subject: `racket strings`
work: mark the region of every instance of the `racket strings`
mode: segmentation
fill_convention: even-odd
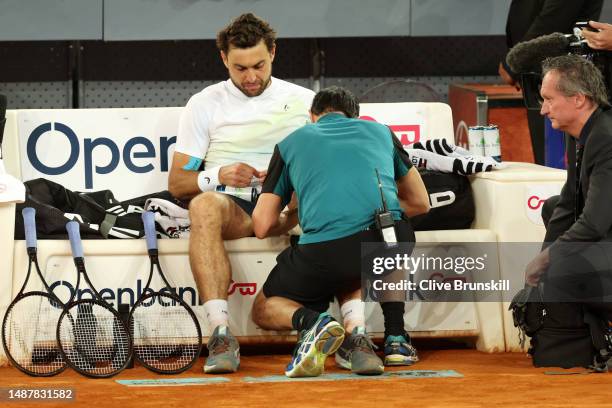
[[[128,332],[118,316],[110,310],[96,303],[86,302],[72,306],[63,317],[59,324],[59,338],[60,344],[70,364],[79,371],[96,376],[104,376],[111,375],[123,369],[129,359],[130,341]]]
[[[34,375],[46,375],[61,371],[65,364],[61,356],[56,338],[56,331],[57,323],[62,312],[62,308],[48,297],[39,295],[28,295],[15,303],[6,313],[3,337],[8,351],[16,364],[24,370]]]
[[[185,307],[171,297],[165,294],[157,294],[141,302],[133,311],[131,320],[133,333],[134,352],[141,362],[151,368],[165,372],[175,372],[188,368],[198,356],[201,348],[201,335],[198,325],[193,316]]]

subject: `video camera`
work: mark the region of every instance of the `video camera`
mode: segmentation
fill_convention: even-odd
[[[547,58],[570,54],[578,55],[592,62],[602,72],[609,95],[612,82],[610,78],[609,55],[608,51],[593,50],[582,35],[582,29],[592,29],[587,22],[576,22],[572,34],[553,33],[535,38],[531,40],[516,44],[507,54],[506,61],[512,71],[520,75],[520,81],[523,91],[525,104],[528,109],[540,109],[541,103],[539,92],[541,84],[541,62]]]
[[[606,82],[608,82],[609,76],[608,51],[595,50],[590,47],[582,34],[582,30],[595,31],[587,22],[577,22],[573,30],[573,34],[566,35],[569,42],[568,49],[569,53],[580,56],[592,62],[602,73]]]

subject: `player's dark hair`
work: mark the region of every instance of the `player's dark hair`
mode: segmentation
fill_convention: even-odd
[[[254,47],[263,39],[268,51],[272,51],[275,45],[276,33],[267,22],[263,20],[251,13],[247,13],[239,16],[230,22],[225,28],[218,32],[216,43],[219,50],[227,54],[230,46],[241,49]]]
[[[331,86],[320,91],[316,94],[312,102],[311,111],[314,115],[320,115],[327,112],[337,111],[342,112],[349,118],[356,118],[359,114],[359,104],[354,94],[347,89],[336,86]]]

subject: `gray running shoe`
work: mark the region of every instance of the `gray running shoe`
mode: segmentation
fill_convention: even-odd
[[[338,366],[351,371],[356,374],[365,375],[381,375],[384,371],[384,366],[382,361],[376,354],[374,350],[376,347],[368,336],[363,327],[355,327],[350,336],[346,336],[342,344],[335,354],[335,359]]]
[[[204,367],[204,372],[209,374],[228,373],[232,373],[237,371],[240,365],[240,354],[238,341],[230,332],[227,326],[217,326],[209,339],[207,346],[209,354]]]

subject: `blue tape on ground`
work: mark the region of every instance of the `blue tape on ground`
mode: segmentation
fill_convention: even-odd
[[[338,373],[324,374],[317,377],[295,378],[289,378],[283,375],[277,375],[258,377],[243,377],[241,381],[249,383],[262,383],[300,381],[330,381],[363,380],[398,379],[433,378],[462,378],[463,375],[453,370],[405,370],[403,371],[390,371],[378,376],[362,376],[349,373]],[[172,386],[207,385],[226,383],[230,382],[230,379],[223,377],[201,377],[197,378],[181,378],[159,379],[123,380],[116,380],[116,382],[122,385],[133,387]]]
[[[278,375],[259,377],[244,377],[241,381],[250,383],[271,382],[304,381],[331,381],[354,380],[396,379],[433,378],[462,378],[463,375],[453,370],[406,370],[402,371],[394,371],[386,372],[381,375],[375,376],[364,376],[353,374],[326,374],[316,377],[294,378],[289,378],[285,376]]]
[[[116,382],[123,385],[135,387],[158,386],[177,386],[200,385],[216,384],[230,382],[230,379],[223,377],[203,377],[201,378],[191,378],[157,379],[128,380],[116,380]]]

